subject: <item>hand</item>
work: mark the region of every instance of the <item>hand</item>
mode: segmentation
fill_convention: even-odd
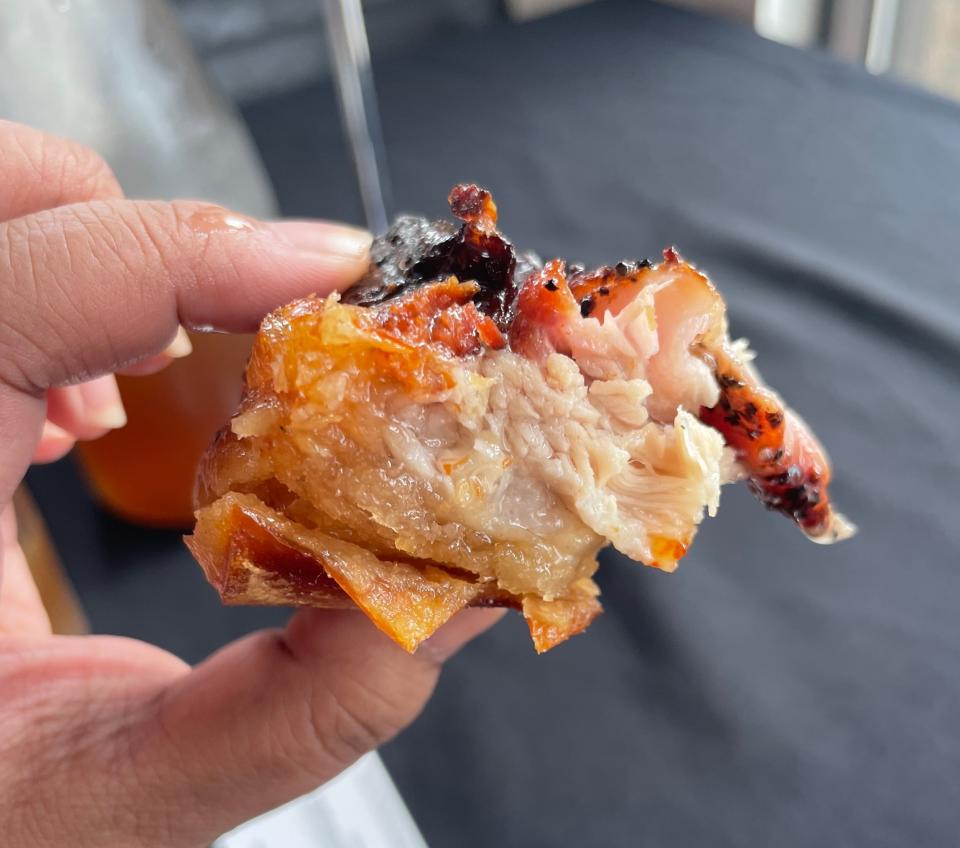
[[[66,451],[75,438],[91,438],[124,421],[112,371],[157,369],[176,353],[178,327],[208,325],[227,331],[251,331],[265,312],[295,297],[347,285],[365,271],[370,236],[348,228],[317,222],[261,223],[204,203],[126,201],[106,164],[86,148],[0,121],[0,466],[0,841],[9,846],[204,846],[230,827],[316,787],[395,734],[415,717],[432,691],[441,662],[496,619],[496,611],[465,611],[411,656],[404,653],[357,612],[299,611],[284,630],[259,632],[227,647],[195,668],[150,645],[119,637],[54,637],[17,541],[11,497],[32,458],[49,459]]]

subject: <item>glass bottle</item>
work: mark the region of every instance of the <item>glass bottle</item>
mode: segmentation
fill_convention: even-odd
[[[252,216],[270,218],[277,214],[275,197],[253,143],[237,114],[209,83],[168,5],[162,0],[4,0],[0,5],[0,116],[83,142],[99,152],[111,165],[127,195],[136,198],[198,198],[220,203]],[[196,462],[218,426],[230,417],[239,398],[240,378],[251,340],[245,337],[191,334],[194,352],[153,377],[117,378],[128,416],[128,426],[79,447],[78,454],[94,491],[106,507],[128,519],[151,525],[185,527],[192,522],[191,490]]]

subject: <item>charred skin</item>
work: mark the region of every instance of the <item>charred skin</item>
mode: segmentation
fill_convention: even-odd
[[[517,255],[513,245],[496,230],[497,209],[490,193],[474,185],[459,185],[452,190],[448,199],[453,214],[464,222],[458,230],[446,222],[429,222],[421,218],[403,217],[372,248],[372,268],[368,275],[344,294],[343,302],[356,305],[371,306],[399,296],[411,289],[448,277],[474,282],[478,287],[473,299],[479,309],[495,321],[502,331],[507,331],[512,318],[514,300],[522,279],[540,263],[531,254]]]
[[[836,532],[829,496],[830,468],[823,450],[801,420],[770,391],[758,383],[748,369],[726,350],[703,352],[705,358],[714,368],[721,391],[719,403],[714,408],[700,410],[700,420],[721,432],[727,444],[735,450],[739,461],[749,473],[748,484],[755,495],[767,508],[788,515],[810,538],[819,539]]]

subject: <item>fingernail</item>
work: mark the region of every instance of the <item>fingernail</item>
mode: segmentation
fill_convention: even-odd
[[[470,641],[494,625],[506,613],[506,609],[491,609],[467,609],[457,614],[420,646],[419,651],[427,654],[429,658],[438,663],[443,663]]]
[[[192,344],[186,330],[182,326],[179,327],[173,340],[162,352],[171,358],[176,359],[183,358],[189,355],[193,349]]]
[[[49,421],[45,421],[43,425],[42,434],[41,438],[45,440],[56,441],[73,441],[73,437],[66,431],[57,425]]]
[[[79,387],[83,400],[85,421],[92,426],[108,429],[117,429],[122,427],[127,423],[127,418],[115,379],[111,374],[80,385]]]
[[[294,220],[285,220],[271,223],[270,228],[283,240],[305,253],[314,254],[335,255],[350,259],[360,259],[366,257],[372,242],[372,235],[366,230],[349,226],[322,221]]]

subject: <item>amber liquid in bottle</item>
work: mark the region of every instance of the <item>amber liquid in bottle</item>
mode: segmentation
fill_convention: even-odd
[[[229,421],[239,401],[243,371],[252,337],[211,334],[190,334],[194,349],[192,355],[174,362],[161,373],[145,377],[117,377],[128,419],[126,426],[94,441],[80,444],[77,452],[95,495],[110,511],[132,522],[158,527],[187,528],[193,524],[192,493],[197,464],[216,431]]]

